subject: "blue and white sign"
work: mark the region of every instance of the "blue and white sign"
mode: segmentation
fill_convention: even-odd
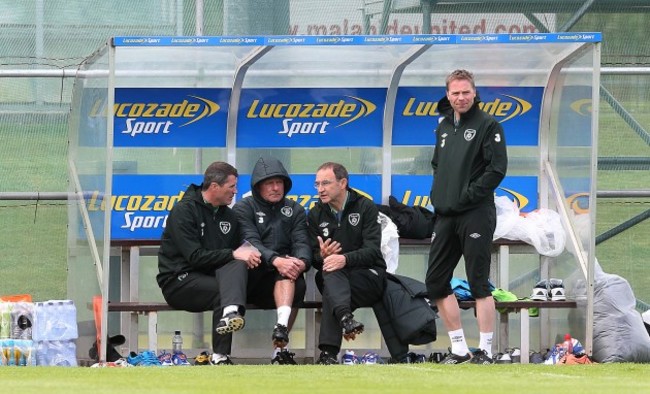
[[[243,89],[241,97],[238,118],[237,147],[242,148],[275,147],[332,147],[336,146],[377,147],[382,146],[382,121],[386,92],[384,88],[263,88],[258,89]]]
[[[111,236],[113,240],[147,240],[160,239],[170,210],[180,200],[191,183],[200,184],[203,179],[203,175],[190,174],[178,175],[113,175],[113,194],[110,201],[104,201],[98,193],[88,199],[87,206],[89,213],[103,213],[107,206],[111,208]]]
[[[230,89],[216,88],[115,88],[114,121],[114,146],[119,147],[226,147],[226,138],[227,109],[230,97]]]
[[[480,108],[491,115],[502,124],[508,146],[538,146],[539,132],[539,121],[543,91],[543,87],[478,87],[477,91],[481,100]],[[406,87],[400,87],[397,94],[393,130],[392,145],[435,145],[435,131],[439,122],[440,114],[438,110],[438,101],[446,95],[445,87]]]
[[[413,206],[417,205],[431,209],[430,193],[433,179],[432,175],[393,175],[391,179],[392,181],[392,189],[391,193],[397,200],[406,205]],[[496,191],[496,196],[506,196],[517,203],[521,212],[529,212],[538,208],[537,185],[539,179],[535,176],[506,176]]]

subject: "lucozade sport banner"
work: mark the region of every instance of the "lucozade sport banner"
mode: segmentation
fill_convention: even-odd
[[[237,147],[251,148],[268,147],[310,147],[359,146],[377,147],[382,145],[382,122],[386,92],[385,88],[258,88],[242,90],[238,116]]]
[[[226,147],[226,134],[227,110],[230,97],[230,89],[220,88],[116,88],[114,110],[114,147]]]
[[[539,133],[539,123],[543,91],[542,87],[480,87],[476,88],[481,101],[480,108],[491,115],[502,124],[505,133],[508,146],[533,146],[538,145]],[[436,145],[435,132],[440,116],[438,109],[438,101],[446,95],[445,87],[405,87],[399,87],[396,99],[392,145]]]

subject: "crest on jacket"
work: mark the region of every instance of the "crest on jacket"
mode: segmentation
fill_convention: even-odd
[[[220,228],[223,234],[227,234],[230,232],[231,228],[231,224],[232,223],[223,221],[219,223]]]
[[[288,206],[284,206],[280,211],[284,216],[288,217],[292,217],[293,213],[293,211],[292,207]]]
[[[466,141],[470,141],[474,138],[476,134],[476,130],[474,129],[466,129],[464,133],[464,137]]]
[[[353,226],[357,226],[359,224],[360,220],[360,214],[358,213],[353,213],[349,215],[348,218],[349,223]]]

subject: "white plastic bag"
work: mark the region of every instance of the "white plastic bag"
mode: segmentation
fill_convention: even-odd
[[[497,218],[496,228],[494,233],[493,240],[501,238],[508,234],[513,227],[518,222],[520,213],[519,209],[516,203],[505,196],[496,196],[495,199]]]
[[[387,272],[394,274],[398,268],[399,256],[399,236],[397,227],[393,221],[386,215],[380,212],[379,213],[378,221],[381,225],[382,230],[381,245],[381,251],[387,266]]]
[[[558,213],[549,209],[541,208],[537,210],[529,213],[525,216],[520,216],[513,227],[502,237],[511,240],[520,240],[534,246],[538,253],[545,256],[555,257],[559,255],[563,252],[566,245],[566,233],[562,224]]]

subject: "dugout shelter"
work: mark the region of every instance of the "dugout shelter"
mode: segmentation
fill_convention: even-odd
[[[516,201],[523,213],[546,207],[559,212],[567,237],[567,249],[557,257],[534,256],[533,260],[511,261],[508,273],[500,273],[499,284],[524,296],[536,278],[564,277],[569,296],[579,302],[577,310],[545,312],[539,320],[541,343],[551,346],[557,333],[571,332],[591,351],[593,319],[593,283],[595,255],[596,181],[600,51],[600,33],[358,36],[132,37],[114,37],[82,63],[75,79],[70,127],[70,191],[78,195],[69,208],[69,298],[84,306],[95,294],[103,295],[101,331],[112,335],[125,327],[138,336],[138,318],[107,316],[107,300],[163,300],[154,278],[157,271],[155,256],[145,257],[144,248],[157,245],[168,213],[190,183],[201,183],[203,170],[214,160],[228,161],[239,169],[238,197],[249,192],[252,167],[261,153],[279,157],[292,175],[294,187],[289,194],[307,208],[317,199],[313,186],[315,169],[325,161],[341,161],[351,173],[351,185],[384,205],[391,194],[407,205],[429,206],[429,191],[432,180],[430,165],[438,119],[437,102],[445,93],[445,75],[457,68],[473,71],[484,109],[502,122],[508,146],[509,172],[496,193]],[[426,249],[404,251],[398,272],[423,280],[426,267]],[[267,347],[270,321],[251,319],[246,326],[249,355]],[[205,346],[200,316],[185,328],[178,315],[165,321],[161,317],[159,330],[193,332],[192,348]],[[79,308],[79,321],[92,321],[92,312]],[[381,339],[374,335],[374,341],[362,344],[366,349],[380,346]],[[79,340],[92,343],[95,334],[82,335]],[[130,281],[119,280],[130,270]],[[151,263],[133,264],[148,257]],[[124,253],[124,245],[130,245],[128,258]],[[292,339],[293,351],[301,345]],[[526,290],[515,288],[525,282]]]

